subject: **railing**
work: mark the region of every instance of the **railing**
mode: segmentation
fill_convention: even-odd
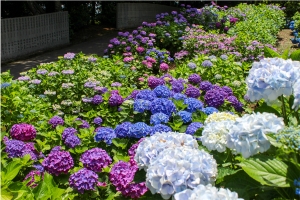
[[[55,13],[38,15],[34,16],[17,18],[3,19],[1,21],[1,62],[17,58],[25,55],[34,53],[39,51],[44,50],[69,43],[69,31],[68,12],[57,12]]]

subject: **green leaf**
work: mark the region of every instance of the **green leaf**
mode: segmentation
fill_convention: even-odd
[[[58,188],[54,188],[52,192],[53,194],[51,199],[55,200],[56,199],[61,199],[62,194],[66,193],[65,192],[65,190],[63,189]]]
[[[264,112],[273,113],[279,117],[281,117],[281,115],[277,110],[270,106],[269,106],[264,102],[263,104],[255,109],[254,112],[262,112],[260,113]]]
[[[46,173],[44,175],[44,180],[35,188],[33,190],[34,195],[36,199],[45,200],[49,199],[52,195],[53,188],[55,187],[55,182],[54,184],[53,178],[50,174]]]
[[[288,182],[287,177],[288,165],[283,162],[276,159],[276,158],[265,156],[260,155],[255,157],[244,160],[239,164],[242,168],[250,177],[264,185],[279,187],[290,187],[290,183]]]
[[[218,174],[217,178],[216,183],[217,184],[223,181],[225,176],[228,176],[236,173],[240,170],[236,170],[229,168],[219,167],[218,170]]]
[[[286,60],[287,58],[288,60],[289,50],[290,49],[287,49],[282,53],[281,57]]]
[[[13,199],[13,195],[9,192],[6,190],[2,190],[1,188],[1,200],[9,200]]]
[[[4,177],[2,177],[2,181],[5,182],[13,180],[17,175],[22,167],[22,165],[19,159],[17,161],[17,159],[13,161],[8,164],[4,170],[6,171],[4,172],[6,172]]]
[[[272,58],[276,57],[280,57],[280,55],[276,52],[270,48],[265,46],[264,49],[264,56],[267,57]]]
[[[120,148],[125,149],[126,148],[129,141],[128,139],[124,138],[114,138],[112,141],[113,144],[117,147],[122,147]]]
[[[291,59],[295,61],[300,61],[300,50],[297,50],[293,52],[290,56]]]

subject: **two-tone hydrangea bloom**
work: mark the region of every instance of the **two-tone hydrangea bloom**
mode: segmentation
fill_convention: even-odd
[[[201,110],[203,107],[203,103],[199,100],[195,98],[188,98],[184,100],[184,104],[188,105],[187,106],[186,110],[189,112],[191,112],[191,113],[196,111],[197,110]]]
[[[116,126],[115,130],[114,131],[116,135],[117,138],[123,138],[128,137],[128,135],[129,129],[132,124],[131,122],[124,122]]]
[[[151,127],[146,124],[147,123],[142,122],[138,122],[134,124],[133,124],[129,127],[128,136],[128,137],[135,138],[141,138],[146,136],[150,134],[151,132]]]
[[[156,98],[156,96],[154,92],[148,89],[144,89],[146,90],[142,90],[137,93],[135,99],[141,99],[145,100],[152,101]]]
[[[196,98],[200,97],[200,90],[197,88],[191,85],[190,84],[186,90],[185,89],[185,94],[187,97]]]
[[[216,150],[219,152],[223,152],[226,150],[227,144],[227,136],[230,128],[234,122],[235,121],[229,120],[223,120],[225,121],[213,122],[209,123],[205,125],[203,131],[202,130],[202,135],[200,138],[201,141],[203,146],[207,147],[208,150]]]
[[[156,113],[152,115],[151,114],[150,120],[150,124],[155,125],[161,124],[164,123],[168,123],[169,119],[169,116],[163,113],[159,112],[160,113]]]
[[[76,190],[80,193],[84,193],[84,191],[89,190],[94,190],[98,183],[98,175],[94,172],[85,168],[83,168],[70,176],[69,181],[69,183],[70,187]]]
[[[180,117],[184,123],[188,123],[192,121],[192,113],[185,111],[179,111],[179,112],[175,114],[179,116],[180,116]]]
[[[65,124],[64,123],[64,121],[61,117],[57,116],[55,116],[51,118],[48,122],[48,124],[51,124],[52,126],[52,128],[56,128],[56,126],[61,125]]]
[[[53,175],[55,175],[57,176],[63,173],[67,173],[74,165],[73,159],[70,154],[70,153],[66,151],[60,150],[61,149],[59,146],[55,149],[53,148],[49,155],[43,160],[42,165],[47,172]]]
[[[223,188],[219,188],[219,189],[211,185],[212,184],[204,185],[201,184],[192,190],[191,189],[187,189],[181,192],[176,193],[174,196],[174,200],[194,200],[198,199],[215,200],[243,200],[242,198],[238,198],[238,194],[236,192],[232,192],[228,189]]]
[[[223,91],[216,89],[212,89],[208,91],[207,91],[204,97],[205,101],[206,104],[211,107],[219,108],[224,103],[225,99],[224,95],[222,93]]]
[[[134,106],[134,111],[141,113],[146,112],[144,111],[150,110],[151,102],[152,101],[141,99],[137,99],[134,101],[133,108]]]
[[[151,103],[151,105],[150,110],[152,114],[159,113],[161,112],[169,116],[171,116],[174,111],[175,113],[176,109],[176,108],[173,102],[170,100],[166,98],[155,98]]]
[[[161,98],[169,98],[171,96],[171,92],[167,86],[163,85],[160,85],[156,87],[153,91],[155,93],[156,97]]]
[[[159,193],[163,199],[169,199],[173,195],[186,189],[191,189],[195,188],[200,184],[204,185],[211,184],[216,180],[217,172],[217,164],[213,156],[202,150],[192,148],[184,147],[178,147],[174,148],[168,148],[161,152],[154,161],[150,163],[146,173],[146,186],[148,187],[152,194]]]
[[[104,127],[100,129],[96,132],[95,138],[94,136],[96,142],[103,141],[107,144],[110,145],[112,144],[112,141],[115,137],[116,139],[116,134],[112,128],[106,127]]]
[[[248,88],[247,92],[247,96],[249,97],[252,102],[258,100],[263,99],[267,102],[275,101],[280,95],[284,95],[288,96],[292,94],[293,90],[293,86],[295,82],[299,79],[300,75],[299,73],[300,63],[299,61],[285,60],[281,58],[264,58],[258,62],[254,62],[251,69],[249,71],[249,75],[246,79],[246,83]]]
[[[10,132],[11,137],[14,139],[20,140],[23,141],[28,141],[34,139],[36,136],[36,130],[33,125],[28,124],[24,123],[19,123],[21,124],[14,124],[11,129]]]
[[[226,112],[217,112],[210,114],[206,119],[204,123],[205,125],[212,122],[217,122],[225,120],[230,120],[234,121],[240,116],[237,116],[237,115]]]
[[[24,183],[24,181],[28,181],[29,178],[30,180],[26,185],[32,188],[35,188],[43,178],[44,174],[44,173],[38,170],[33,170],[29,172],[25,177],[23,181]],[[35,180],[35,176],[40,176],[41,180],[39,181]]]
[[[153,162],[159,154],[161,152],[165,149],[168,148],[176,148],[182,146],[187,146],[187,147],[196,149],[198,148],[198,144],[196,140],[190,135],[180,133],[172,132],[158,132],[142,141],[138,147],[136,151],[136,154],[134,158],[138,165],[139,169],[143,169],[146,171],[151,162]]]
[[[171,84],[172,86],[172,91],[176,93],[181,93],[184,89],[184,85],[183,81],[179,80],[174,80],[174,82],[173,80]]]
[[[241,117],[236,119],[236,121],[230,128],[229,132],[227,136],[227,146],[232,149],[237,153],[241,153],[244,158],[247,158],[260,152],[261,153],[267,151],[270,147],[270,143],[266,135],[270,133],[276,133],[280,130],[284,128],[284,123],[282,118],[278,118],[275,114],[269,113],[255,113],[253,114],[246,114]]]
[[[95,119],[94,117],[93,123],[100,126],[101,125],[103,121],[101,117],[96,117]]]
[[[80,160],[83,164],[84,167],[95,172],[101,172],[103,168],[104,168],[112,163],[112,160],[105,150],[97,147],[86,151],[81,155]]]
[[[219,112],[218,109],[217,109],[213,107],[206,107],[201,110],[207,115],[209,115],[216,112]]]
[[[201,81],[201,77],[197,74],[192,74],[188,77],[188,81],[193,84],[199,84]]]
[[[193,122],[187,127],[186,132],[186,134],[193,135],[195,134],[197,130],[203,127],[203,124],[199,122]]]

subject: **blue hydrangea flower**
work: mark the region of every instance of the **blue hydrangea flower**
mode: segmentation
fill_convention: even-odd
[[[206,107],[201,110],[207,115],[209,115],[215,112],[219,112],[218,109],[217,109],[214,107]]]
[[[117,126],[115,129],[116,137],[121,138],[129,137],[128,136],[129,128],[131,127],[132,123],[130,122],[124,122],[118,125]]]
[[[150,124],[155,125],[157,125],[163,123],[168,123],[169,120],[169,116],[165,114],[160,112],[161,113],[156,113],[152,115],[151,114],[150,120]]]
[[[107,144],[110,145],[111,145],[112,141],[112,139],[116,138],[116,135],[113,129],[112,128],[104,127],[100,129],[96,132],[95,139],[96,142],[103,141]]]
[[[174,104],[171,100],[164,98],[156,98],[155,100],[151,102],[151,107],[150,109],[152,114],[158,113],[161,112],[169,116],[171,116],[174,111],[175,113],[176,109],[176,108]]]
[[[187,127],[186,132],[186,134],[193,135],[194,135],[196,131],[202,127],[203,127],[203,124],[199,122],[193,122]]]
[[[203,108],[203,104],[200,100],[193,98],[188,98],[184,100],[184,104],[188,105],[188,108],[187,106],[186,111],[191,112],[191,113],[196,111],[197,110],[201,110]]]
[[[192,113],[185,111],[179,111],[176,115],[180,116],[183,122],[186,123],[193,121],[192,120]]]
[[[175,93],[173,96],[174,99],[177,100],[183,100],[187,99],[187,96],[184,94],[179,93]]]
[[[167,132],[171,132],[172,130],[170,127],[163,124],[158,124],[152,127],[152,131],[150,135],[152,136],[153,135],[156,133]]]
[[[155,93],[156,97],[161,98],[166,98],[170,97],[171,93],[168,87],[164,85],[160,85],[156,87],[153,91]]]
[[[2,88],[0,89],[3,89],[10,86],[11,84],[12,83],[5,82],[3,83],[2,83],[0,87]]]
[[[151,127],[146,124],[143,122],[138,122],[136,123],[131,125],[129,128],[128,136],[132,138],[141,138],[146,136],[150,134],[151,132]]]
[[[152,101],[141,99],[136,99],[134,102],[133,107],[134,105],[134,111],[136,111],[142,113],[146,111],[146,110],[150,110],[151,102]]]
[[[142,99],[150,101],[153,101],[156,97],[155,93],[152,91],[148,89],[143,90],[139,91],[140,92],[136,95],[136,99]]]

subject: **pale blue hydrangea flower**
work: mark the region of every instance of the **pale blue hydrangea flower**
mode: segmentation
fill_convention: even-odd
[[[159,193],[163,199],[169,199],[173,195],[186,189],[192,189],[196,187],[200,184],[206,185],[211,184],[216,180],[217,172],[217,165],[216,161],[213,156],[202,150],[184,147],[175,147],[166,149],[160,153],[157,157],[149,166],[147,170],[146,177],[146,187],[150,190],[152,194]]]
[[[142,141],[136,151],[136,155],[135,155],[134,159],[137,163],[139,169],[143,169],[146,171],[149,165],[152,161],[156,159],[160,152],[167,148],[173,148],[183,146],[188,146],[186,147],[197,149],[198,145],[197,141],[193,138],[193,136],[181,133],[171,132],[159,132],[161,133],[156,133]]]
[[[292,87],[297,80],[300,76],[299,70],[300,66],[300,62],[290,60],[286,60],[279,58],[264,58],[258,62],[254,62],[249,72],[249,76],[246,78],[246,82],[248,89],[246,94],[252,102],[257,100],[264,99],[267,103],[275,100],[281,95],[286,95],[288,96],[292,94],[293,89]]]
[[[229,132],[227,136],[227,146],[237,153],[241,153],[244,158],[247,158],[258,153],[267,151],[270,147],[270,143],[267,138],[266,134],[271,133],[276,133],[284,128],[284,124],[283,119],[278,117],[274,114],[270,113],[254,113],[252,114],[245,114],[242,118],[237,118],[235,123],[231,126]]]
[[[298,110],[300,105],[300,80],[299,78],[293,86],[293,89],[294,99],[295,97],[294,102],[292,108],[293,109]],[[299,70],[300,72],[300,69]]]
[[[205,186],[201,184],[192,190],[191,189],[187,189],[174,195],[174,200],[194,200],[198,199],[209,200],[243,200],[242,198],[238,198],[238,194],[236,192],[232,192],[228,189],[220,188],[219,189],[209,184]]]

